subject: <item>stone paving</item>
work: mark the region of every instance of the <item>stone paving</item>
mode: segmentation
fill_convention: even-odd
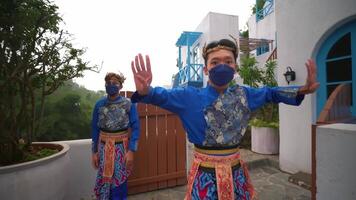
[[[250,175],[253,183],[257,192],[258,200],[307,200],[311,199],[311,195],[310,191],[303,188],[288,181],[289,174],[278,170],[278,156],[272,155],[263,155],[254,153],[248,150],[243,150],[242,148],[241,153],[242,157],[247,164],[250,170]],[[180,186],[178,187],[164,189],[156,191],[143,193],[129,196],[127,200],[180,200],[184,199],[185,192],[186,186]]]

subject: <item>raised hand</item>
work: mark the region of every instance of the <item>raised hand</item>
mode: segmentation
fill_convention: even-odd
[[[141,95],[147,95],[149,91],[150,85],[152,81],[152,74],[151,69],[150,60],[148,55],[146,55],[146,63],[145,63],[142,55],[140,54],[139,54],[135,56],[135,60],[131,62],[131,66],[133,74],[137,92]]]
[[[306,84],[299,89],[298,93],[301,94],[308,94],[312,93],[316,91],[320,85],[320,84],[321,83],[317,82],[316,77],[317,73],[316,72],[316,65],[314,61],[310,59],[309,58],[306,64],[305,62],[305,65],[307,69],[308,75],[307,74]]]

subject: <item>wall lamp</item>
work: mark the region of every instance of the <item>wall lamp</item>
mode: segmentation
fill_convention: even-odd
[[[290,66],[288,66],[287,69],[286,73],[282,74],[284,75],[286,80],[288,84],[292,81],[294,81],[296,79],[296,75],[295,70],[294,72]]]

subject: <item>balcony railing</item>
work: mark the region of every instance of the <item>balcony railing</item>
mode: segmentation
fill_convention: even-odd
[[[203,64],[190,64],[181,68],[178,73],[179,73],[179,86],[188,86],[202,87],[203,85]]]
[[[256,10],[256,20],[257,22],[263,19],[268,15],[272,13],[274,10],[274,0],[266,0],[264,6],[263,5],[263,9],[260,10]],[[256,8],[257,9],[257,5]]]

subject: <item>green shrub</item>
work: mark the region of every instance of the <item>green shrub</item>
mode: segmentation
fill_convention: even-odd
[[[277,86],[277,82],[275,78],[274,72],[277,65],[278,64],[274,61],[267,62],[262,68],[257,66],[258,63],[254,57],[246,57],[241,59],[241,65],[239,71],[240,76],[243,80],[243,84],[247,85],[251,87],[258,87],[262,86],[275,87]],[[279,121],[278,110],[278,104],[268,103],[258,110],[253,113],[249,124],[252,126],[278,128]]]

